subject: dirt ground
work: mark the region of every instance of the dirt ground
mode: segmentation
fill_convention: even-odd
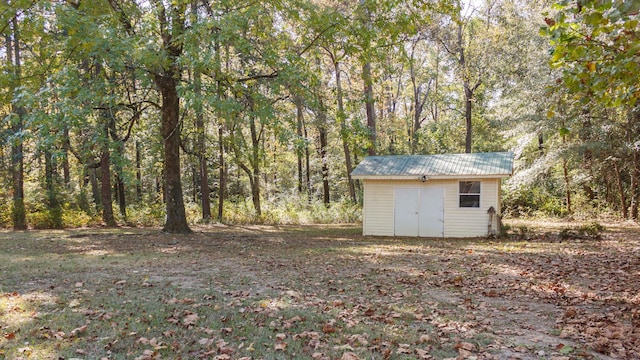
[[[224,338],[228,347],[213,347],[216,353],[192,350],[182,353],[181,358],[273,358],[283,358],[352,359],[363,358],[556,359],[640,359],[640,228],[634,224],[607,224],[607,229],[598,235],[561,231],[576,224],[513,222],[514,235],[505,239],[433,239],[362,237],[359,226],[201,226],[188,236],[161,234],[157,229],[90,229],[53,232],[28,232],[21,241],[11,241],[16,234],[0,233],[0,253],[5,255],[0,290],[6,300],[19,293],[25,296],[46,290],[54,294],[86,292],[66,300],[80,299],[94,315],[96,306],[85,299],[109,292],[104,288],[135,287],[134,303],[140,291],[150,291],[145,299],[159,299],[172,305],[192,302],[183,299],[215,298],[231,313],[241,312],[256,329],[272,329],[276,348],[246,353],[245,339],[260,335],[252,329],[243,329],[244,335]],[[18,326],[9,321],[11,309],[0,309],[0,356],[16,353],[10,338]],[[38,263],[33,254],[59,267],[57,271]],[[188,318],[184,313],[175,321],[184,328]],[[117,353],[106,351],[104,358],[118,358]],[[238,335],[241,322],[229,325]],[[18,266],[22,263],[30,264],[31,270]]]

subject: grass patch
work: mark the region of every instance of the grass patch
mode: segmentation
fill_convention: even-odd
[[[540,238],[535,241],[389,238],[361,237],[359,228],[347,225],[325,226],[232,226],[212,225],[197,227],[193,234],[181,236],[160,233],[158,229],[100,229],[12,232],[0,232],[0,358],[98,358],[121,359],[186,358],[279,359],[304,358],[332,359],[347,358],[385,359],[446,358],[471,354],[480,358],[508,356],[508,344],[529,344],[518,351],[563,355],[554,348],[559,340],[575,349],[590,346],[589,340],[569,332],[580,322],[563,320],[570,307],[587,299],[592,310],[630,307],[637,284],[637,235],[631,230],[610,234],[603,230],[601,241],[571,243],[570,247]],[[545,344],[521,329],[563,337]],[[634,355],[633,339],[622,343],[628,357]],[[607,316],[606,321],[629,322],[623,310],[618,320]],[[606,354],[618,351],[619,347],[601,347]],[[607,281],[607,275],[621,280],[614,283]],[[616,264],[624,265],[622,274]]]

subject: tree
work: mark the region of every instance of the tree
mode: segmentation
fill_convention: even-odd
[[[25,108],[16,101],[12,101],[10,120],[12,133],[11,144],[11,170],[13,189],[13,201],[12,212],[13,228],[16,230],[23,230],[27,228],[25,203],[24,202],[24,174],[23,121],[26,112]],[[6,36],[6,54],[12,78],[10,84],[9,91],[12,96],[16,96],[16,91],[21,85],[22,69],[21,46],[19,15],[16,10],[12,15]]]
[[[552,66],[562,71],[562,80],[567,90],[584,106],[602,106],[610,108],[622,108],[627,113],[628,125],[632,125],[636,117],[640,90],[637,79],[640,75],[640,61],[637,56],[640,46],[638,39],[640,35],[639,21],[640,3],[633,1],[604,1],[588,0],[586,1],[559,1],[554,6],[555,13],[545,18],[546,25],[542,30],[549,38],[553,47],[553,54],[550,62]],[[631,208],[632,217],[637,218],[640,193],[638,184],[640,176],[639,149],[637,142],[638,129],[634,126],[628,126],[627,134],[621,138],[628,140],[622,145],[629,150],[621,152],[627,154],[628,162],[632,167],[629,171],[630,176]],[[623,217],[628,217],[624,186],[621,178],[622,167],[619,161],[609,161],[617,177],[617,184]],[[609,159],[620,159],[615,157]]]
[[[139,53],[140,58],[134,58],[142,63],[133,65],[142,67],[148,72],[160,93],[162,102],[160,111],[161,117],[160,123],[163,148],[163,165],[166,212],[166,221],[162,231],[173,233],[187,233],[191,231],[186,219],[181,178],[180,147],[180,96],[178,89],[183,70],[180,64],[180,57],[183,51],[183,42],[186,35],[186,17],[187,1],[180,0],[167,4],[160,1],[152,1],[149,5],[156,18],[153,24],[155,28],[151,29],[146,33],[138,34],[146,29],[136,29],[131,19],[147,12],[135,3],[116,0],[109,0],[109,4],[120,22],[123,30],[134,44],[143,45],[137,41],[146,36],[158,36],[158,48],[148,48]],[[127,12],[132,7],[133,15]]]

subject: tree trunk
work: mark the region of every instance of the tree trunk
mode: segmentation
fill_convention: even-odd
[[[348,141],[349,137],[349,131],[346,125],[346,116],[343,103],[343,92],[341,82],[341,72],[338,61],[334,59],[335,78],[336,82],[337,96],[338,110],[337,119],[340,125],[340,131],[343,148],[345,159],[349,193],[351,200],[354,204],[357,203],[357,199],[355,189],[354,182],[351,176],[353,169],[351,158],[351,154]],[[375,119],[374,121],[374,130],[375,128]]]
[[[62,146],[63,154],[63,158],[62,156],[63,162],[62,166],[63,168],[63,179],[65,188],[69,189],[71,185],[70,172],[69,156],[70,152],[70,140],[69,129],[65,124],[64,131],[64,137]]]
[[[141,167],[142,169],[141,158],[141,146],[139,141],[136,141],[135,145],[136,151],[136,199],[139,204],[142,200],[142,172]]]
[[[364,91],[365,105],[367,120],[367,126],[370,144],[368,146],[368,154],[371,156],[376,154],[377,137],[376,130],[375,101],[373,93],[373,82],[371,74],[371,66],[370,62],[366,62],[363,66],[362,76],[364,83]]]
[[[195,125],[198,138],[198,146],[199,180],[200,196],[202,211],[202,218],[203,222],[208,223],[211,221],[211,210],[209,184],[207,167],[206,146],[206,142],[203,111],[201,103],[202,99],[201,94],[201,77],[200,73],[197,69],[194,74],[194,90],[196,98],[195,117]]]
[[[624,219],[628,219],[629,216],[627,207],[625,191],[624,190],[624,186],[622,178],[622,173],[616,160],[614,159],[613,164],[616,177],[616,184],[618,189],[621,211],[622,215]]]
[[[55,229],[63,228],[62,211],[58,197],[56,186],[56,176],[55,172],[56,166],[51,151],[45,150],[44,154],[45,158],[45,184],[47,196],[47,202],[49,213],[50,226]]]
[[[638,124],[640,121],[640,108],[628,110],[627,117],[628,123],[626,128],[627,134],[627,140],[629,144],[633,144],[631,147],[632,156],[630,175],[631,176],[630,187],[630,201],[631,219],[638,220],[638,213],[640,192],[639,188],[640,174],[640,156],[638,146],[634,143],[638,136]]]
[[[310,156],[310,152],[308,144],[305,147],[305,180],[306,184],[308,201],[311,202],[312,198],[312,186],[311,179]],[[308,133],[307,128],[305,123],[303,123],[303,128],[304,138],[308,140]]]
[[[465,153],[472,153],[472,110],[473,92],[469,86],[467,82],[464,83],[465,99],[465,121],[466,125],[465,148]]]
[[[571,194],[570,189],[570,180],[568,172],[568,162],[566,158],[567,157],[563,157],[563,174],[565,185],[565,196],[567,213],[571,214],[572,212]],[[566,143],[566,135],[562,134],[562,143],[564,147]]]
[[[259,151],[260,143],[260,136],[257,130],[254,116],[250,114],[250,128],[252,145],[250,162],[252,166],[252,171],[249,175],[251,180],[252,199],[257,216],[261,216],[261,210],[260,177],[260,155]]]
[[[226,187],[226,167],[224,155],[223,127],[220,123],[218,126],[219,162],[219,178],[218,201],[218,221],[222,223],[224,219],[224,206]]]
[[[323,197],[323,203],[327,206],[330,202],[329,172],[327,153],[328,142],[327,138],[326,117],[326,110],[323,104],[321,99],[318,107],[320,107],[318,115],[318,126],[320,145],[320,150],[322,169]]]
[[[14,136],[15,140],[11,142],[11,170],[13,191],[12,221],[14,230],[23,230],[27,229],[26,214],[24,199],[24,156],[22,132],[23,124],[23,120],[26,111],[22,106],[12,104],[11,129]],[[6,47],[8,63],[13,67],[12,71],[16,81],[10,85],[11,97],[15,89],[20,86],[21,72],[20,40],[18,22],[17,17],[14,17],[11,22],[13,29],[13,43],[10,35],[6,35]]]
[[[101,178],[101,195],[102,219],[105,225],[109,227],[115,227],[116,223],[113,212],[112,201],[111,184],[110,161],[110,153],[108,145],[103,145],[100,162]]]
[[[475,90],[480,86],[481,81],[477,80],[475,84],[471,85],[466,66],[465,49],[462,32],[463,30],[463,24],[461,20],[458,23],[457,35],[458,59],[459,70],[463,85],[465,106],[465,122],[466,126],[465,147],[465,153],[472,153],[472,121],[473,99]]]
[[[97,177],[97,168],[92,166],[89,170],[90,181],[92,190],[92,195],[95,208],[98,212],[102,210],[101,197],[101,192],[99,188]]]
[[[181,178],[180,149],[179,96],[177,90],[177,83],[176,74],[171,70],[167,70],[165,76],[156,76],[155,81],[162,95],[161,120],[161,134],[163,138],[164,164],[163,163],[164,179],[164,186],[166,205],[166,221],[163,228],[163,232],[176,233],[187,233],[192,232],[187,223],[183,197]]]
[[[304,139],[304,146],[301,150],[300,146],[296,146],[297,166],[298,183],[297,184],[298,194],[302,194],[303,190],[303,150],[306,146],[306,138],[303,138],[303,133],[302,131],[304,118],[303,113],[303,105],[301,97],[295,97],[294,102],[296,107],[297,113],[297,117],[296,130],[298,138],[298,143]]]
[[[121,174],[122,169],[120,168],[116,177],[116,184],[118,191],[118,196],[117,198],[119,206],[120,213],[122,216],[125,223],[127,222],[126,201],[126,195],[124,181]]]
[[[327,131],[325,126],[321,126],[319,130],[320,140],[320,149],[322,165],[322,172],[323,194],[323,203],[328,205],[330,202],[330,196],[329,179],[329,172],[327,154]]]

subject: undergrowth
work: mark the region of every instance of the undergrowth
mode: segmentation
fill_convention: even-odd
[[[217,218],[217,204],[212,204],[212,222],[218,222],[228,224],[261,224],[274,225],[279,224],[286,225],[344,223],[357,223],[361,221],[361,208],[357,205],[347,201],[334,202],[329,204],[324,204],[318,200],[309,200],[295,197],[275,199],[263,202],[260,216],[256,212],[250,199],[235,199],[225,202],[222,220]],[[27,222],[30,229],[70,228],[91,227],[102,225],[100,212],[84,207],[84,210],[72,204],[65,204],[60,209],[60,213],[54,213],[50,210],[40,207],[27,209]],[[161,203],[139,204],[129,204],[126,209],[126,217],[118,211],[118,206],[115,202],[113,206],[115,221],[122,226],[148,227],[162,226],[165,220],[165,206]],[[193,224],[203,223],[201,208],[197,203],[189,202],[184,205],[188,223]],[[0,228],[8,228],[12,227],[10,206],[0,207]]]

